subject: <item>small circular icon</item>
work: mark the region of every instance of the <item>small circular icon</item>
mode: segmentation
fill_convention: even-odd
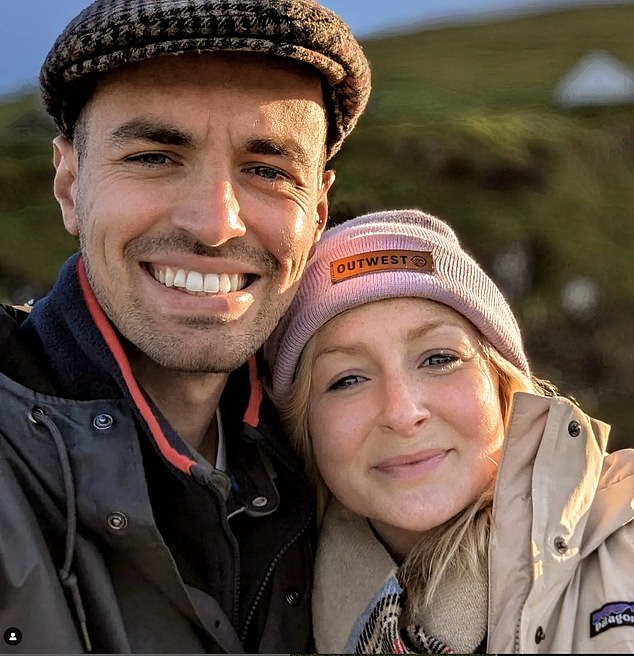
[[[10,627],[5,630],[4,635],[4,640],[7,645],[18,645],[22,640],[22,632],[18,628],[14,627]]]
[[[418,256],[413,256],[411,259],[413,264],[417,267],[422,268],[426,267],[427,265],[428,260],[424,256],[420,256],[416,255]]]

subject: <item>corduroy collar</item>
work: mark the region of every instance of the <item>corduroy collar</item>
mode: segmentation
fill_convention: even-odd
[[[101,398],[120,398],[125,396],[125,385],[112,354],[91,317],[81,291],[77,274],[79,254],[75,254],[65,262],[50,293],[35,304],[28,318],[24,323],[23,330],[33,342],[38,344],[42,353],[46,354],[47,364],[57,395],[79,400]]]

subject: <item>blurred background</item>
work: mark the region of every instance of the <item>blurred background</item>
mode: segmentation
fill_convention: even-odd
[[[339,155],[332,162],[338,176],[331,200],[331,220],[336,223],[362,212],[390,208],[419,207],[451,222],[465,245],[503,289],[519,319],[535,373],[554,382],[563,393],[576,397],[586,410],[613,425],[610,447],[634,446],[634,218],[634,2],[613,2],[493,0],[324,0],[343,17],[362,42],[373,68],[373,93],[367,112]],[[41,107],[36,82],[39,67],[55,37],[88,0],[2,0],[3,19],[0,28],[0,301],[20,303],[46,294],[61,263],[76,247],[64,230],[52,192],[51,140],[56,132]]]

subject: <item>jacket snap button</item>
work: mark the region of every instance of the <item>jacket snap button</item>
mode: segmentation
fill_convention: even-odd
[[[265,507],[268,503],[268,501],[267,497],[262,496],[258,496],[254,498],[253,498],[251,502],[252,506],[256,507],[257,508],[261,508]]]
[[[36,406],[35,406],[29,411],[28,416],[29,420],[33,423],[36,424],[40,423],[38,419],[37,415],[45,415],[44,411],[40,408]]]
[[[573,420],[569,423],[568,427],[568,431],[570,435],[570,436],[575,437],[579,436],[581,432],[581,426],[579,422]]]
[[[93,426],[98,430],[106,430],[112,427],[114,420],[111,415],[106,413],[102,413],[93,418]]]
[[[558,552],[562,554],[566,552],[568,550],[568,546],[566,540],[562,537],[559,536],[554,539],[554,544],[555,548]]]
[[[295,589],[288,589],[285,594],[285,599],[286,603],[290,606],[297,606],[301,599],[301,595],[299,591]]]
[[[116,511],[109,514],[107,518],[107,524],[109,528],[115,531],[121,530],[127,527],[128,520],[125,514],[121,512]]]
[[[535,642],[538,644],[542,642],[545,638],[546,637],[542,627],[540,626],[539,626],[536,631],[535,636]]]

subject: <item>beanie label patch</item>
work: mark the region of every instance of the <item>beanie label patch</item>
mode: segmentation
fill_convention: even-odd
[[[361,253],[336,260],[330,263],[331,282],[335,284],[351,278],[369,273],[403,270],[413,270],[421,272],[434,272],[434,266],[432,252],[405,250],[380,250]]]

